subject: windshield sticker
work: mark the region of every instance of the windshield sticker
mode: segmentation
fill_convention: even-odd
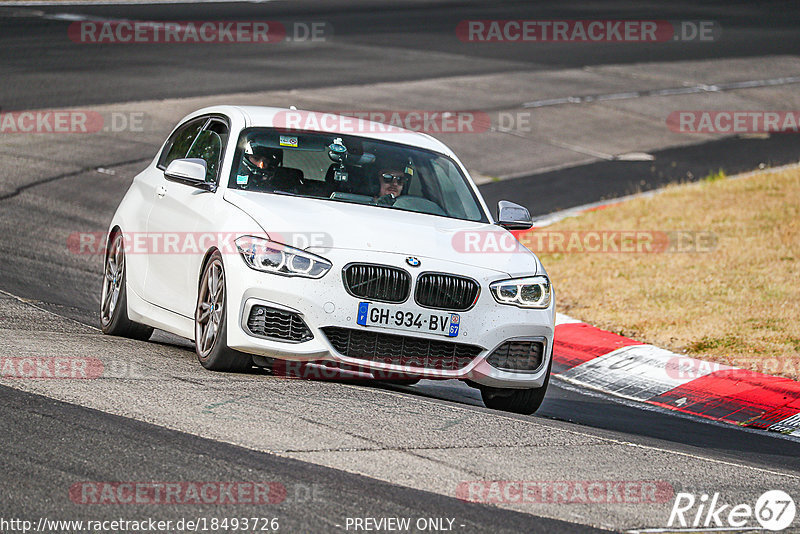
[[[248,175],[237,175],[236,181],[237,185],[245,185],[248,183],[249,177]]]
[[[287,136],[281,135],[279,140],[280,146],[294,147],[298,147],[298,138],[293,136]]]
[[[412,167],[408,166],[405,169],[405,174],[409,174],[407,175],[412,176],[414,175],[414,171]]]

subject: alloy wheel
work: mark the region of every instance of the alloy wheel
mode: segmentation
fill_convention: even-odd
[[[214,259],[207,268],[201,286],[196,313],[196,342],[198,353],[201,358],[206,358],[213,348],[219,333],[224,311],[224,294],[225,288],[224,271],[220,260]]]
[[[113,319],[116,308],[120,297],[124,275],[125,262],[124,255],[123,239],[121,234],[117,234],[106,257],[103,286],[101,300],[102,304],[101,311],[101,319],[104,325],[108,325]]]

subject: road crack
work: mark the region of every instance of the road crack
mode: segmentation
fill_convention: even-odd
[[[27,190],[38,186],[54,182],[63,179],[76,176],[88,172],[95,171],[99,168],[105,169],[144,162],[153,159],[150,157],[140,158],[132,160],[107,164],[95,165],[70,172],[42,179],[20,186],[8,193],[0,195],[0,201],[4,201],[15,197]]]

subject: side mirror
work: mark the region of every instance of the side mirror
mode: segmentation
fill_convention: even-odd
[[[189,158],[185,159],[174,159],[168,166],[164,173],[165,179],[213,192],[216,190],[216,184],[205,181],[206,177],[206,163],[203,159],[195,158]]]
[[[532,228],[532,220],[529,211],[524,207],[508,201],[502,200],[498,202],[498,219],[497,224],[509,230],[525,230]]]

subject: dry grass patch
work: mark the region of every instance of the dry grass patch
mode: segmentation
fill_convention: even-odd
[[[640,198],[559,222],[522,238],[529,243],[537,232],[563,236],[564,246],[537,250],[553,281],[559,310],[593,325],[674,351],[745,368],[800,379],[800,169],[767,171],[736,180],[710,179],[698,183],[672,186],[650,198]],[[693,251],[667,251],[651,253],[611,252],[581,252],[583,245],[608,251],[610,242],[588,240],[586,231],[612,232],[641,230],[639,245],[647,245],[650,238],[654,249],[661,249],[665,238]],[[692,240],[675,241],[680,231],[697,232]]]

